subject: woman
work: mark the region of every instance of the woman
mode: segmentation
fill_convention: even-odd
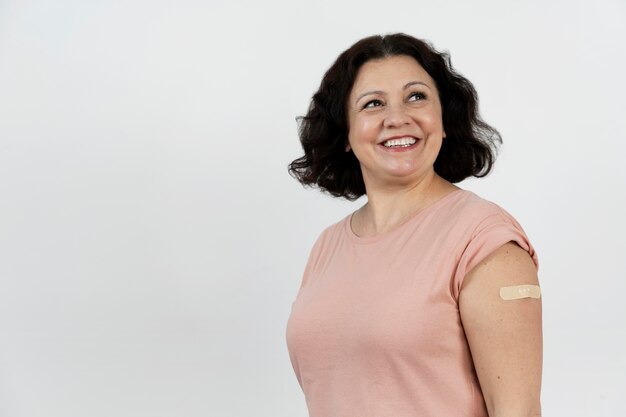
[[[291,163],[289,172],[303,184],[314,185],[333,195],[353,200],[366,193],[367,204],[321,232],[310,253],[286,329],[288,352],[311,417],[328,417],[539,416],[542,357],[541,301],[538,295],[537,256],[520,224],[503,208],[453,184],[470,176],[484,177],[493,165],[497,131],[479,119],[476,93],[471,83],[453,70],[447,54],[437,52],[428,43],[403,34],[365,37],[340,55],[324,77],[301,124],[300,135],[305,155]],[[511,289],[519,296],[505,297]]]

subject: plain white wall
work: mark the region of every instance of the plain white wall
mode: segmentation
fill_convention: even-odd
[[[618,416],[626,413],[622,387],[626,386],[626,275],[623,269],[626,201],[624,97],[626,93],[625,1],[342,1],[49,1],[0,1],[0,417],[107,416],[306,416],[306,405],[289,361],[284,331],[310,247],[322,229],[365,203],[341,201],[302,187],[287,174],[287,164],[300,155],[295,117],[304,113],[323,74],[339,53],[363,36],[400,31],[431,40],[438,49],[451,51],[453,65],[476,85],[484,118],[502,132],[504,143],[493,174],[483,180],[468,180],[459,185],[501,205],[521,222],[538,251],[544,300],[544,367],[543,410],[545,416]]]

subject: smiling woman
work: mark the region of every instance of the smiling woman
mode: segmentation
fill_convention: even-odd
[[[538,258],[521,225],[501,207],[453,184],[470,176],[485,177],[492,167],[496,142],[501,141],[497,131],[482,121],[477,112],[477,95],[471,83],[453,70],[448,56],[436,51],[426,42],[401,34],[365,38],[341,54],[325,75],[300,128],[300,138],[305,155],[290,164],[289,172],[305,185],[315,185],[330,194],[352,200],[367,194],[367,204],[323,230],[312,248],[285,331],[291,363],[305,395],[310,417],[385,416],[529,417],[539,415],[542,360],[541,302],[540,298],[504,298],[499,295],[502,287],[537,285]]]
[[[472,84],[453,69],[448,54],[438,52],[428,43],[403,34],[381,36],[362,39],[340,55],[324,76],[318,90],[313,96],[308,112],[300,121],[300,139],[305,154],[289,164],[289,173],[305,185],[313,185],[334,196],[355,200],[366,193],[360,162],[354,153],[349,151],[348,129],[350,100],[357,76],[361,75],[361,68],[389,58],[413,58],[434,84],[441,108],[441,121],[445,129],[446,138],[434,163],[434,171],[452,184],[471,176],[482,177],[489,173],[495,158],[496,145],[501,141],[498,131],[483,121],[478,114],[477,94]],[[381,93],[378,87],[361,93]],[[369,107],[381,105],[382,101],[368,102]],[[428,96],[429,90],[425,88],[424,93]]]

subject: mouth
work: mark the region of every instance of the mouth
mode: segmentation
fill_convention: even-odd
[[[388,150],[408,149],[413,147],[421,140],[413,136],[408,135],[406,136],[398,136],[387,139],[377,144]]]

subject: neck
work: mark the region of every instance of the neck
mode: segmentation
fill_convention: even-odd
[[[420,180],[411,184],[390,186],[386,185],[377,186],[370,184],[369,188],[366,180],[366,187],[368,200],[366,204],[358,210],[358,228],[362,235],[373,236],[387,231],[402,223],[406,219],[439,199],[445,195],[459,188],[440,177],[432,170]]]

